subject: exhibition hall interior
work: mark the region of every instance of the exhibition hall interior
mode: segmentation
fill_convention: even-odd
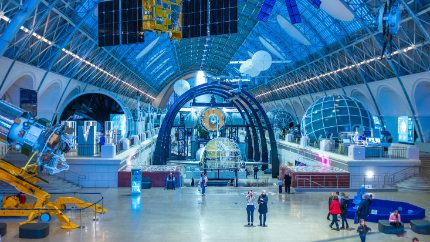
[[[0,0],[0,241],[82,242],[161,241],[213,242],[272,241],[340,241],[417,242],[430,241],[430,218],[426,214],[430,207],[430,0]]]

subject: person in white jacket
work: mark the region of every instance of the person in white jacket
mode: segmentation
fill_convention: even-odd
[[[201,176],[200,180],[200,184],[202,191],[202,195],[205,195],[205,186],[207,183],[208,179],[205,173],[202,173]]]

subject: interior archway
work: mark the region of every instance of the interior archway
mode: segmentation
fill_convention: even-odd
[[[66,98],[63,99],[61,107],[64,103],[65,103],[69,101],[71,98],[80,93],[80,87],[78,86],[76,87],[71,91],[69,93],[66,97]]]
[[[311,104],[311,103],[307,98],[303,98],[302,102],[303,102],[304,109],[307,110]]]
[[[303,105],[301,105],[296,101],[294,101],[293,104],[294,108],[296,112],[296,114],[299,120],[301,120],[305,112],[305,111],[302,106]]]
[[[36,115],[40,118],[45,118],[49,120],[51,120],[56,108],[60,98],[61,88],[60,84],[58,82],[54,82],[37,97],[39,97],[38,104],[38,115]]]
[[[293,115],[295,115],[294,109],[293,109],[291,105],[285,102],[284,101],[283,106],[287,111]]]
[[[361,102],[368,111],[373,115],[378,115],[378,113],[376,111],[375,107],[370,99],[363,93],[359,90],[353,90],[351,94],[351,98],[352,97],[356,99]]]
[[[5,100],[18,107],[20,107],[20,88],[34,90],[34,86],[35,80],[29,75],[24,75],[15,80],[15,81],[8,89],[5,93],[2,98],[2,100]]]
[[[386,130],[390,132],[393,139],[393,143],[398,143],[398,116],[410,116],[411,114],[407,105],[403,100],[403,98],[395,91],[391,88],[387,86],[384,86],[379,89],[378,96],[378,101],[380,109],[381,115],[383,116],[383,120]]]
[[[418,83],[418,84],[415,88],[413,96],[416,108],[416,110],[424,138],[424,142],[429,142],[430,140],[430,108],[427,106],[430,102],[430,80],[426,79]]]

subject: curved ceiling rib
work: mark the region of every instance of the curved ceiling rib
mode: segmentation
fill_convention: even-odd
[[[5,0],[0,0],[3,16],[0,21],[0,34],[5,34],[2,39],[10,33],[7,44],[3,48],[3,56],[41,68],[48,72],[52,72],[90,84],[105,88],[113,92],[132,97],[141,96],[143,100],[149,102],[172,82],[201,68],[207,72],[216,75],[238,74],[238,66],[230,65],[229,61],[250,59],[252,54],[260,50],[268,50],[275,60],[286,59],[292,61],[287,64],[275,64],[261,74],[270,77],[267,85],[258,84],[248,87],[248,91],[258,98],[259,102],[265,102],[313,93],[415,73],[426,71],[430,69],[429,27],[428,18],[430,11],[430,3],[421,0],[419,4],[400,0],[405,7],[402,16],[402,27],[394,40],[394,54],[392,60],[378,59],[381,54],[380,45],[382,38],[374,23],[374,17],[385,0],[364,1],[360,0],[349,0],[347,6],[344,0],[339,0],[354,16],[353,21],[343,21],[336,19],[322,9],[316,9],[306,0],[297,0],[303,22],[292,26],[298,31],[282,27],[288,25],[289,18],[284,1],[277,1],[268,22],[259,22],[256,17],[264,0],[243,0],[238,4],[239,18],[237,34],[171,41],[166,34],[146,33],[145,43],[101,48],[97,45],[97,33],[98,19],[93,10],[99,0],[23,0],[21,5]],[[10,20],[19,15],[21,9],[34,3],[38,10],[29,14],[21,26],[12,26]],[[397,70],[386,68],[395,65]],[[205,60],[201,66],[203,54]]]

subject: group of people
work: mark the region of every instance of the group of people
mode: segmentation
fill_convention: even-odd
[[[199,191],[201,188],[202,194],[203,195],[205,195],[205,188],[207,185],[208,178],[207,177],[206,173],[202,172],[201,175],[199,182]],[[165,190],[169,188],[167,187],[172,187],[173,190],[175,190],[175,188],[176,184],[174,175],[170,172],[166,179],[165,186]],[[195,185],[194,179],[195,178],[191,177],[191,186],[194,187]]]
[[[348,229],[349,225],[346,219],[346,216],[349,204],[349,197],[345,195],[346,194],[342,192],[340,196],[338,191],[336,194],[335,195],[333,191],[330,196],[329,199],[329,212],[327,216],[327,220],[330,220],[330,215],[332,215],[332,224],[331,222],[330,227],[331,229],[335,223],[337,228],[336,230],[338,231],[341,229],[345,229],[345,223],[346,225],[346,229]],[[340,214],[342,221],[342,226],[340,229],[339,226],[337,216]]]
[[[260,226],[264,227],[268,227],[266,225],[266,215],[268,211],[268,207],[267,205],[268,201],[268,197],[265,190],[263,190],[262,193],[257,200],[257,204],[259,205],[258,209],[259,215]],[[246,206],[248,221],[248,227],[253,227],[254,215],[254,210],[256,209],[255,202],[255,198],[252,190],[251,189],[248,193],[246,197],[247,203],[247,208]]]
[[[327,220],[330,220],[330,215],[332,215],[332,221],[330,225],[329,225],[331,229],[335,223],[338,228],[335,230],[345,229],[345,223],[348,230],[349,226],[346,217],[348,209],[349,203],[349,197],[345,195],[342,191],[339,196],[339,192],[331,192],[329,199],[329,212],[327,216]],[[366,238],[366,234],[372,230],[365,224],[365,220],[369,215],[371,211],[370,207],[372,203],[373,199],[373,195],[371,193],[368,197],[366,194],[362,194],[362,199],[359,204],[356,212],[356,216],[359,224],[357,231],[358,232],[362,242],[364,242]],[[389,220],[390,224],[396,228],[402,227],[401,217],[398,210],[396,210],[390,215]],[[340,229],[339,226],[337,216],[340,214],[342,221],[342,226]],[[413,242],[418,242],[418,238],[414,238]]]

